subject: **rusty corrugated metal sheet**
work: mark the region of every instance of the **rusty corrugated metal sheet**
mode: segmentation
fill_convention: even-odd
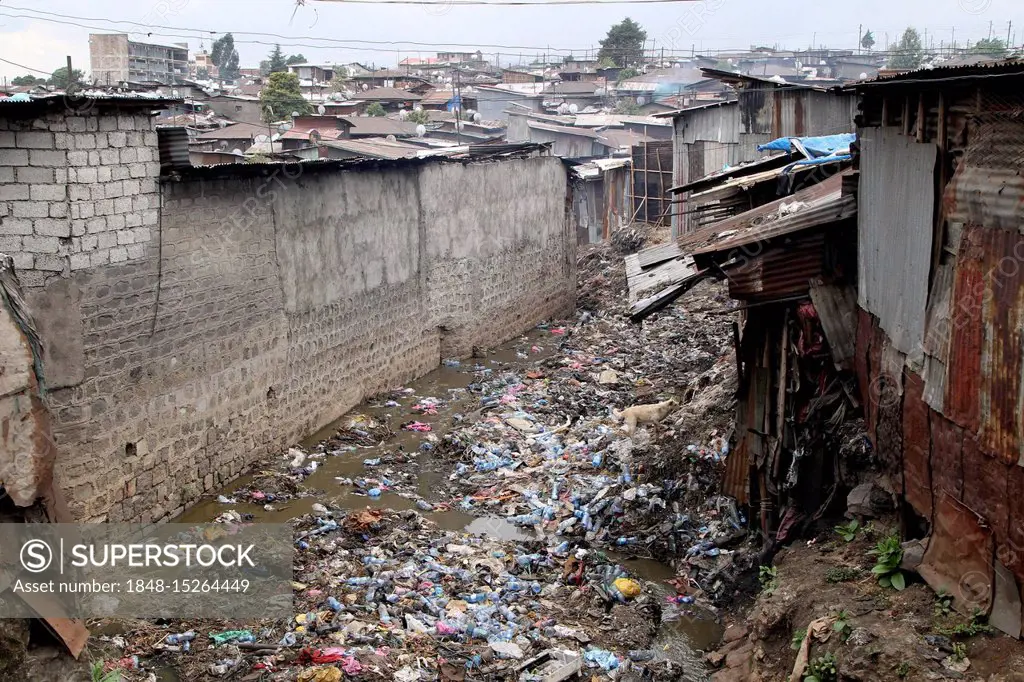
[[[937,502],[941,495],[948,495],[958,500],[962,499],[963,489],[963,469],[962,448],[964,435],[962,429],[938,413],[932,412],[930,416],[930,431],[931,435],[933,502]]]
[[[931,267],[937,148],[934,144],[918,144],[895,128],[870,128],[860,131],[862,153],[860,179],[858,237],[859,304],[878,318],[880,326],[887,332],[896,348],[907,354],[919,352],[924,334],[929,275]]]
[[[861,401],[864,406],[865,417],[868,417],[868,405],[870,401],[868,357],[872,335],[872,316],[862,308],[857,307],[856,343],[855,364]],[[869,431],[869,439],[874,440],[874,435]]]
[[[1017,231],[1024,230],[1024,179],[1017,169],[974,168],[964,165],[956,173],[944,195],[944,206],[948,220],[966,224],[982,225],[989,228]],[[1021,132],[1017,130],[1015,135],[1020,136]]]
[[[983,453],[980,443],[973,437],[965,435],[963,443],[963,503],[983,518],[992,530],[997,539],[1005,540],[1007,536],[1007,527],[1009,515],[1007,496],[1008,488],[1007,481],[1009,473],[1008,466]]]
[[[729,283],[730,297],[742,300],[770,300],[809,293],[810,281],[823,276],[824,235],[820,232],[794,237],[793,243],[784,248],[773,248],[756,257],[748,259],[739,266],[726,270]]]
[[[963,427],[978,434],[980,446],[1007,463],[1021,462],[1023,396],[1021,375],[1024,338],[1020,330],[1024,320],[1024,270],[1017,254],[1024,255],[1024,238],[1019,233],[968,225],[963,230],[956,268],[946,391],[946,414]]]
[[[923,399],[924,383],[922,379],[910,371],[906,376],[903,406],[903,458],[904,492],[907,500],[923,518],[930,518],[932,513],[932,495],[931,491],[929,410]]]
[[[946,494],[937,499],[933,521],[933,528],[924,557],[918,571],[933,589],[944,591],[952,596],[958,609],[968,614],[978,610],[987,615],[991,607],[994,583],[994,573],[992,563],[994,548],[993,538],[977,515],[961,503]]]
[[[998,555],[1001,561],[1016,575],[1018,579],[1024,582],[1024,468],[1015,466],[1010,468],[1007,485],[1008,517],[1008,533],[1005,545],[998,548]]]

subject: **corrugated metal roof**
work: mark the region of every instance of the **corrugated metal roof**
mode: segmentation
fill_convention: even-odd
[[[420,147],[396,141],[391,141],[384,138],[365,138],[357,140],[328,140],[323,141],[324,146],[346,151],[370,158],[389,159],[414,158],[428,152]]]
[[[595,139],[600,139],[602,135],[589,129],[555,125],[533,120],[528,120],[527,125],[529,128],[570,135]]]
[[[722,221],[682,238],[681,243],[684,251],[688,250],[695,255],[721,252],[852,217],[857,214],[857,199],[851,195],[843,196],[841,179],[849,173],[837,174],[814,186],[739,215]],[[795,207],[791,212],[784,206]]]
[[[399,89],[390,87],[378,87],[356,93],[354,98],[363,101],[419,101],[422,97],[414,93]]]
[[[384,136],[391,135],[411,137],[415,135],[417,124],[409,122],[398,121],[383,117],[346,116],[342,118],[352,125],[350,136]]]
[[[918,353],[923,340],[934,227],[936,145],[919,144],[896,128],[871,128],[861,131],[862,156],[861,160],[858,266],[859,305],[877,317],[896,348],[905,354]]]
[[[260,135],[264,135],[269,136],[274,131],[272,126],[264,126],[247,123],[235,123],[235,124],[205,132],[197,136],[196,139],[203,140],[229,140],[238,139],[251,140]]]
[[[887,86],[907,85],[922,81],[966,82],[972,80],[1024,76],[1024,61],[1016,59],[1006,59],[1004,60],[994,60],[977,64],[954,66],[939,66],[929,69],[922,69],[890,75],[882,75],[872,80],[850,84],[846,89],[866,89]]]

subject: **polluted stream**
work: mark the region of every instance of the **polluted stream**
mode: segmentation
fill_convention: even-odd
[[[235,513],[245,522],[287,523],[324,514],[339,518],[369,509],[388,514],[421,515],[443,531],[467,533],[486,541],[503,541],[536,545],[571,539],[545,534],[536,526],[512,522],[508,513],[481,513],[479,506],[466,509],[452,489],[453,460],[437,453],[447,434],[472,426],[481,419],[479,383],[504,375],[540,376],[529,371],[560,358],[563,331],[540,327],[478,358],[462,361],[448,360],[430,373],[400,388],[368,400],[289,451],[289,457],[298,452],[313,453],[309,460],[290,462],[299,466],[316,461],[295,491],[278,499],[272,489],[282,476],[280,462],[262,465],[207,497],[173,520],[177,523],[207,523]],[[668,676],[654,674],[655,679],[676,679],[681,669],[687,679],[704,679],[698,651],[711,649],[721,639],[722,629],[713,613],[694,604],[692,598],[682,598],[670,582],[678,577],[672,566],[653,559],[631,556],[626,547],[605,549],[599,543],[583,543],[591,548],[580,554],[594,553],[619,566],[614,574],[639,580],[653,605],[654,632],[638,661],[669,661]],[[615,677],[631,667],[623,650],[618,657],[602,649],[595,649],[611,658],[586,658],[581,674],[590,667]],[[342,434],[381,438],[373,445],[356,445],[336,438]],[[518,679],[547,679],[542,675],[516,674]],[[630,627],[614,621],[605,630]],[[617,613],[608,602],[604,619]],[[565,559],[567,542],[562,542],[561,558]],[[160,679],[172,679],[166,670]],[[508,670],[498,676],[507,680]],[[441,679],[448,679],[442,666]]]

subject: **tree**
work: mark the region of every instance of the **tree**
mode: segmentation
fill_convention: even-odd
[[[211,59],[219,70],[219,76],[221,80],[235,80],[240,77],[239,68],[239,56],[237,51],[234,46],[233,34],[227,33],[220,38],[213,42],[211,53]]]
[[[306,58],[300,53],[289,56],[286,61],[286,65],[301,64],[306,63]]]
[[[197,68],[196,76],[197,80],[208,80],[209,76],[208,69],[204,67]]]
[[[870,52],[876,43],[873,33],[869,28],[864,34],[861,40],[861,47],[866,50]]]
[[[907,28],[897,44],[889,61],[889,68],[912,70],[920,67],[924,58],[924,52],[920,36],[915,28]]]
[[[41,78],[31,75],[15,77],[12,81],[12,85],[17,86],[31,86],[46,84],[46,79]]]
[[[409,113],[406,120],[413,123],[420,124],[426,124],[430,122],[429,114],[425,110],[419,109],[421,110],[414,110]]]
[[[641,108],[633,99],[627,98],[618,101],[615,106],[614,113],[624,115],[636,115],[640,113]]]
[[[366,112],[369,116],[374,117],[382,117],[386,115],[386,111],[380,102],[373,102],[367,107]]]
[[[614,68],[616,65],[614,60],[606,56],[599,59],[597,66],[598,69]]]
[[[268,68],[268,73],[275,73],[287,71],[287,62],[281,50],[280,45],[275,45],[270,53],[267,60]]]
[[[599,59],[608,57],[618,66],[638,66],[642,64],[643,58],[643,49],[647,34],[637,23],[627,17],[621,22],[612,26],[609,30],[606,37],[600,41],[601,48],[598,54]]]
[[[264,77],[268,76],[271,73],[269,60],[261,60],[259,63],[259,71],[261,76]]]
[[[990,38],[978,41],[970,50],[972,53],[999,58],[1007,56],[1007,46],[1003,40],[996,38]]]
[[[83,84],[83,72],[77,69],[72,70],[72,78],[70,84],[68,78],[67,67],[61,67],[52,72],[51,78],[46,82],[56,88],[66,90],[73,87],[81,87]]]
[[[292,73],[278,72],[270,74],[260,93],[261,106],[265,120],[269,121],[278,120],[289,117],[292,113],[307,114],[312,110],[309,102],[302,96],[298,76]]]
[[[639,72],[633,68],[624,68],[619,71],[617,79],[617,84],[627,80],[638,76]]]

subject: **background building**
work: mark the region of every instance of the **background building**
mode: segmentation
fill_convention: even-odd
[[[136,42],[129,39],[128,34],[90,34],[90,67],[93,81],[101,85],[113,85],[125,81],[155,81],[168,84],[177,83],[189,78],[189,59],[187,43],[168,45]]]

